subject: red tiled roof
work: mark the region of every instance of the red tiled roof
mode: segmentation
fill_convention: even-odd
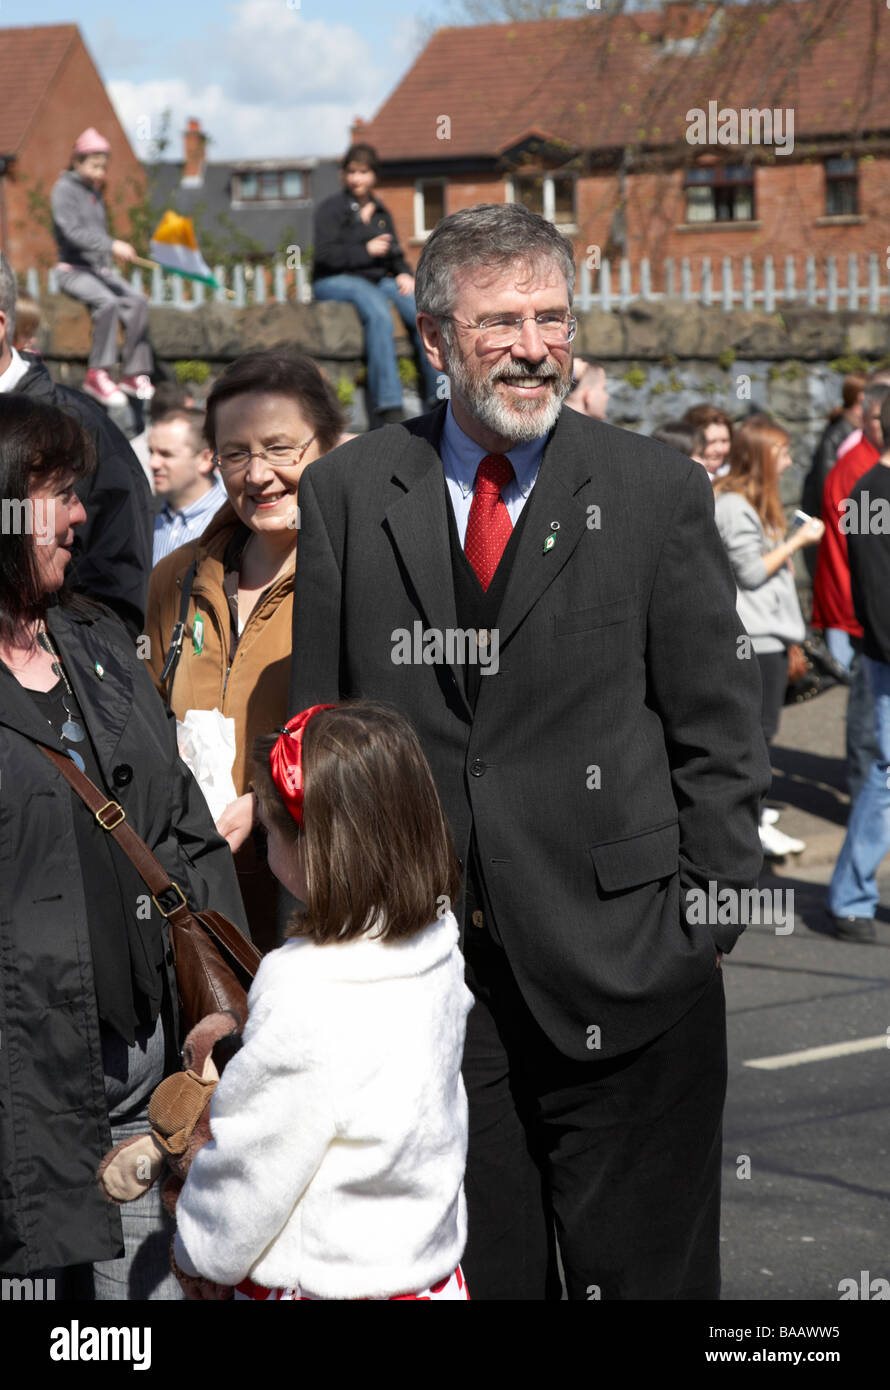
[[[414,160],[491,155],[508,147],[523,133],[533,129],[586,150],[636,144],[667,146],[684,143],[689,108],[707,109],[710,99],[730,108],[794,108],[794,139],[890,128],[890,14],[883,0],[791,0],[785,4],[713,5],[704,10],[674,3],[662,11],[610,15],[599,9],[582,18],[438,29],[416,62],[359,137],[375,145],[382,160]],[[450,139],[437,138],[443,114],[451,119]],[[694,53],[685,52],[683,40],[697,40]]]
[[[72,24],[0,29],[0,91],[4,95],[0,104],[0,154],[12,154],[18,151],[44,99],[61,64],[78,36],[78,27]]]

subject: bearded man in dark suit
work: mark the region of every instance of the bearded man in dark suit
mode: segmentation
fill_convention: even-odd
[[[450,400],[428,415],[357,439],[310,466],[300,482],[301,527],[295,591],[292,709],[359,696],[390,702],[413,720],[427,754],[465,872],[464,896],[457,909],[474,1006],[468,1020],[464,1075],[469,1100],[468,1243],[463,1265],[473,1298],[558,1298],[554,1238],[570,1299],[712,1299],[718,1297],[721,1129],[726,1077],[726,1027],[721,960],[743,929],[733,905],[761,870],[757,813],[770,776],[759,724],[760,680],[735,611],[736,590],[714,523],[711,487],[702,467],[660,444],[560,408],[571,385],[572,246],[549,222],[517,205],[482,205],[446,217],[427,240],[416,273],[417,319],[431,363],[450,380]]]

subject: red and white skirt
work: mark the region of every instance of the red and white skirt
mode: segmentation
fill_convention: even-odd
[[[417,1292],[402,1293],[385,1299],[349,1300],[354,1301],[433,1301],[438,1300],[469,1301],[470,1295],[462,1270],[459,1265],[452,1274],[430,1287]],[[259,1285],[248,1278],[235,1287],[235,1299],[258,1301],[328,1301],[303,1291],[300,1287],[271,1289]]]

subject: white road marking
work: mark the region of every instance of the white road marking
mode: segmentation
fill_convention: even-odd
[[[744,1066],[758,1069],[773,1070],[831,1058],[890,1047],[890,1036],[883,1034],[874,1037],[830,1044],[801,1050],[789,1053],[745,1061]]]

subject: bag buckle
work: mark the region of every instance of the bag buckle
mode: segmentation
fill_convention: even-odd
[[[110,832],[126,819],[125,811],[119,803],[109,800],[95,814],[95,818],[104,830]],[[108,811],[115,818],[107,820],[103,818]]]
[[[175,902],[166,910],[160,901],[157,895],[152,894],[152,899],[162,916],[166,919],[181,906],[188,906],[186,898],[178,884],[171,881],[169,887],[163,890],[161,896],[165,896],[174,891],[179,897],[180,902]]]

